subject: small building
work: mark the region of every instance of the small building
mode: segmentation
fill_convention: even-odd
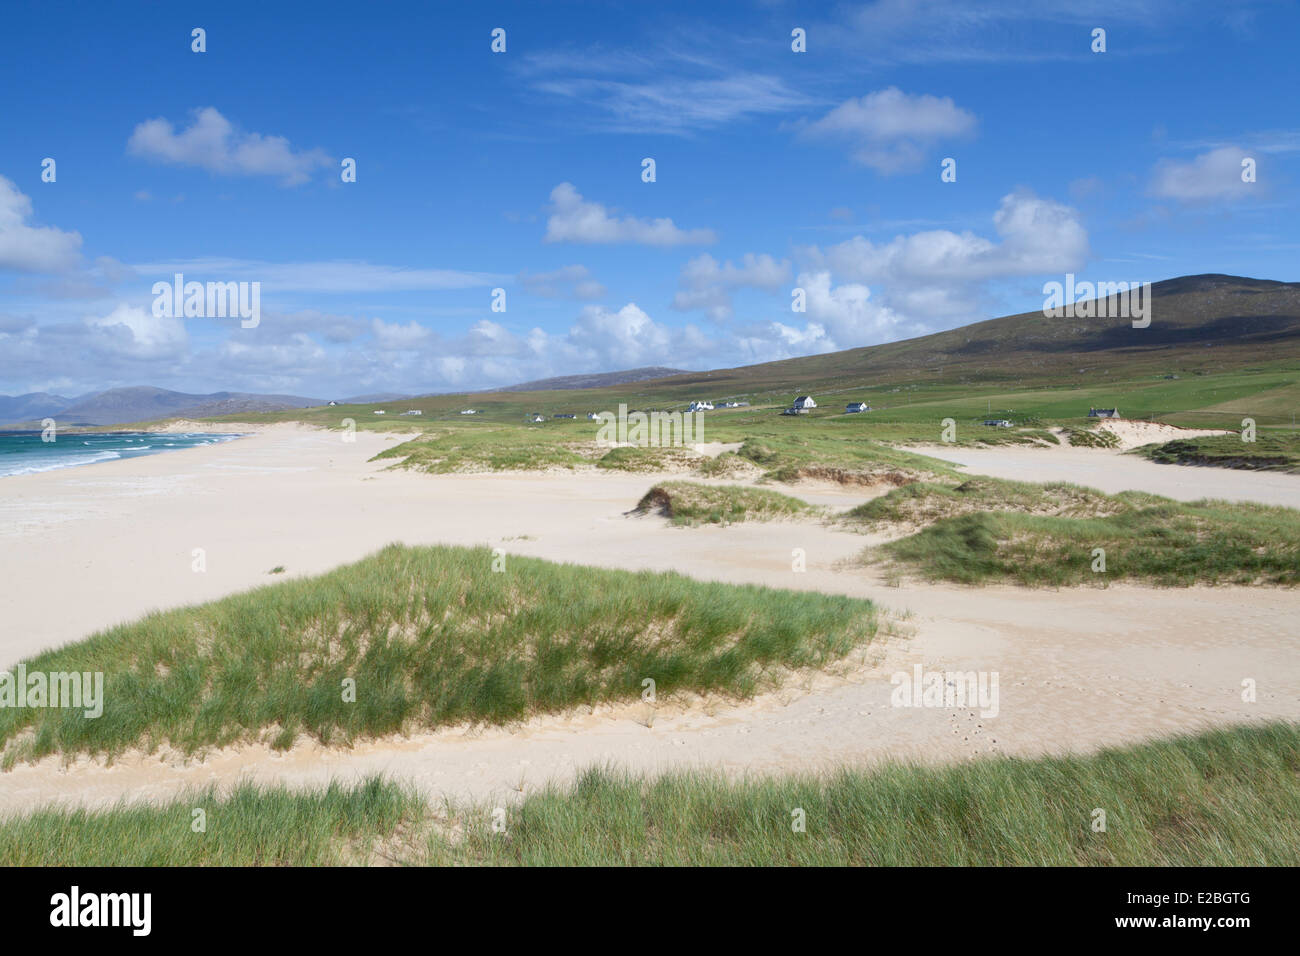
[[[1008,420],[994,420],[991,419],[983,421],[983,426],[1008,428],[1013,427],[1013,423]]]
[[[1117,408],[1090,408],[1088,415],[1089,418],[1095,418],[1118,419],[1122,417]]]
[[[811,396],[799,396],[793,402],[792,407],[798,409],[812,409],[817,407],[816,403]]]
[[[588,420],[594,421],[598,421],[602,420],[600,414],[592,412],[588,412],[586,416]]]
[[[328,404],[330,406],[337,406],[337,401],[335,401],[331,400]]]
[[[374,410],[374,414],[377,415],[382,415],[386,414],[386,410]]]
[[[544,417],[540,414],[532,414],[530,421],[533,423],[542,423],[545,421]]]
[[[477,414],[477,409],[469,409],[461,410],[460,414],[465,415],[472,415]]]
[[[403,414],[407,416],[417,416],[422,415],[422,410],[415,409],[405,411]]]
[[[558,419],[576,419],[576,414],[570,413],[558,413],[553,415],[553,418]]]
[[[714,403],[707,401],[692,401],[689,405],[687,409],[688,412],[695,412],[714,409]]]
[[[851,403],[846,406],[846,413],[858,413],[870,411],[871,407],[867,404],[862,402],[854,402],[856,403]]]

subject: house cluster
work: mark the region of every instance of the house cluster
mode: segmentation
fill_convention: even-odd
[[[725,401],[714,403],[715,402],[700,400],[702,401],[692,401],[688,406],[686,410],[688,413],[693,412],[698,412],[717,409],[726,409],[744,407],[748,406],[750,402],[742,401]]]
[[[1118,419],[1122,417],[1117,408],[1090,408],[1088,415],[1089,418],[1095,418]]]

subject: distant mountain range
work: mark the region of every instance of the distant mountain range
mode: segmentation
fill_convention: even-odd
[[[0,396],[0,424],[38,424],[44,418],[54,418],[61,426],[78,425],[108,425],[172,417],[198,418],[247,412],[261,412],[325,405],[323,400],[298,396],[232,392],[192,394],[145,386],[111,389],[70,398],[47,393],[33,393],[17,396]]]

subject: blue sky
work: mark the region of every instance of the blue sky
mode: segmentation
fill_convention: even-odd
[[[81,392],[122,385],[289,392],[317,397],[478,389],[552,375],[653,365],[724,367],[891,341],[1041,306],[1046,280],[1148,281],[1206,271],[1297,281],[1300,135],[1297,7],[1289,3],[1108,2],[830,3],[257,4],[42,3],[5,11],[0,45],[0,351],[0,393]],[[228,318],[154,316],[152,286],[179,271],[189,280],[260,282],[262,319],[255,329]],[[356,159],[357,182],[340,181],[342,159]],[[191,51],[193,27],[206,30],[206,53]],[[956,182],[940,181],[943,159],[956,159]],[[1256,182],[1241,182],[1241,159],[1255,160]],[[506,52],[491,52],[493,28],[506,30]],[[806,312],[791,310],[793,288],[805,289]],[[793,29],[806,31],[806,53],[791,50]],[[1092,52],[1094,28],[1105,29],[1106,52]],[[656,182],[641,180],[645,157],[655,159]],[[44,158],[55,159],[55,182],[41,181]],[[491,310],[494,288],[505,289],[505,312]]]

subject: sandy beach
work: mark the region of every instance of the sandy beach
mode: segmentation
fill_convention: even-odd
[[[991,753],[1034,754],[1090,749],[1219,724],[1300,716],[1300,631],[1295,624],[1300,598],[1293,590],[1241,587],[1160,589],[1129,585],[1061,590],[907,584],[899,588],[854,559],[873,539],[817,523],[791,522],[676,529],[659,517],[628,514],[656,476],[588,472],[433,476],[394,471],[367,460],[402,436],[361,432],[348,444],[337,434],[296,426],[271,426],[229,443],[2,480],[0,554],[7,580],[0,667],[158,608],[196,603],[281,579],[335,568],[392,542],[482,544],[553,560],[631,569],[673,570],[703,579],[840,593],[873,599],[895,614],[894,633],[872,647],[841,677],[815,676],[749,702],[697,701],[650,710],[643,704],[540,718],[518,727],[469,731],[463,728],[327,751],[307,742],[284,754],[249,746],[185,762],[168,755],[128,756],[108,767],[83,759],[66,768],[53,758],[0,776],[0,812],[52,801],[101,804],[170,793],[184,786],[249,778],[304,784],[380,771],[413,781],[431,795],[514,797],[594,763],[612,762],[640,771],[699,764],[733,772],[817,769],[880,759],[961,760]],[[1064,479],[1113,491],[1136,488],[1184,499],[1212,496],[1300,506],[1300,477],[1162,466],[1096,449],[996,448],[945,452],[973,471],[1029,480]],[[1001,689],[999,713],[890,707],[890,675],[919,663],[928,670],[997,671]],[[821,504],[848,509],[878,491],[822,485],[790,492]],[[1241,701],[1242,680],[1258,681],[1258,701]],[[807,552],[807,571],[791,571],[794,548]],[[206,571],[193,571],[194,549],[203,549]]]

